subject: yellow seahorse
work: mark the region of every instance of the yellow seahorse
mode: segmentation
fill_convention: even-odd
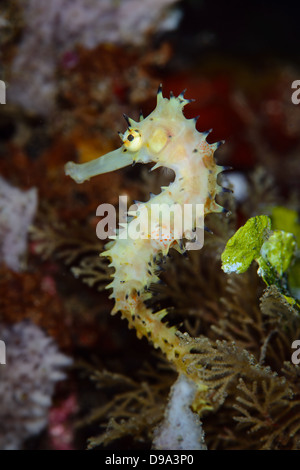
[[[203,218],[194,210],[191,216],[186,218],[182,227],[162,227],[163,214],[153,208],[159,207],[167,211],[174,203],[184,211],[186,205],[203,205],[205,215],[212,212],[221,212],[225,209],[216,203],[215,196],[223,190],[217,183],[217,175],[225,169],[214,162],[214,152],[219,146],[221,142],[210,144],[205,140],[209,132],[199,133],[196,129],[196,119],[186,119],[183,113],[183,107],[191,101],[184,98],[185,91],[175,98],[171,92],[170,99],[163,97],[161,85],[158,90],[156,107],[150,115],[137,122],[125,116],[129,127],[124,134],[120,135],[123,143],[121,147],[88,163],[80,164],[68,162],[65,168],[66,174],[72,177],[79,184],[93,176],[109,172],[137,162],[142,163],[156,162],[152,170],[162,166],[174,170],[175,178],[169,186],[161,188],[161,193],[153,196],[147,203],[138,203],[137,212],[129,214],[128,223],[119,229],[115,238],[106,245],[106,251],[100,255],[110,257],[111,265],[114,269],[113,280],[107,287],[112,289],[111,298],[116,299],[112,314],[119,312],[127,319],[131,328],[135,328],[138,337],[146,336],[156,348],[160,348],[174,365],[179,373],[184,373],[194,380],[198,387],[197,402],[193,407],[199,411],[208,406],[205,398],[207,387],[201,381],[198,368],[195,364],[195,355],[192,350],[194,346],[192,339],[162,321],[167,313],[165,309],[154,313],[145,303],[151,296],[150,285],[159,281],[157,274],[160,258],[166,255],[171,247],[182,253],[185,249],[181,240],[188,239],[197,227],[203,229]],[[127,236],[135,231],[140,222],[144,230],[140,238]]]

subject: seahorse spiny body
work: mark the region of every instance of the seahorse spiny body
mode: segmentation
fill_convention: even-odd
[[[112,282],[106,287],[112,289],[111,298],[116,299],[112,314],[119,312],[128,320],[130,328],[135,328],[138,337],[144,336],[151,340],[155,347],[159,347],[174,364],[179,373],[185,373],[195,380],[199,389],[197,408],[205,407],[204,393],[207,387],[200,382],[197,367],[189,367],[195,359],[191,351],[194,343],[186,336],[181,335],[175,327],[170,327],[162,320],[168,311],[153,312],[144,302],[151,298],[150,285],[159,281],[157,274],[158,264],[162,256],[166,255],[171,247],[183,252],[182,239],[187,238],[190,232],[204,223],[193,213],[179,235],[172,230],[169,237],[164,238],[164,229],[161,225],[159,214],[155,219],[154,204],[165,204],[169,207],[176,203],[184,210],[185,204],[204,204],[204,215],[213,212],[222,212],[223,208],[217,204],[215,197],[223,189],[217,185],[217,175],[224,170],[214,162],[214,152],[221,143],[210,144],[205,140],[209,132],[199,133],[196,129],[196,119],[186,119],[183,113],[183,108],[189,101],[184,98],[184,92],[177,97],[164,98],[159,86],[156,109],[147,117],[138,123],[125,116],[129,126],[125,133],[120,135],[123,142],[122,146],[118,149],[90,162],[80,165],[70,162],[66,165],[66,174],[71,176],[76,182],[80,183],[93,176],[111,171],[135,163],[156,163],[152,170],[162,166],[174,170],[175,180],[167,187],[162,187],[161,193],[152,197],[147,203],[138,203],[138,210],[118,232],[115,239],[106,245],[106,251],[101,254],[110,258],[114,272]],[[152,217],[143,238],[132,239],[128,236],[124,238],[124,230],[129,234],[132,224],[136,225],[145,213],[147,218]]]

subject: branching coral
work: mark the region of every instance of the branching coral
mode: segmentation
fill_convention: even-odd
[[[97,285],[98,289],[103,288],[110,278],[111,270],[107,267],[108,263],[98,257],[99,250],[103,250],[103,243],[95,243],[94,235],[73,222],[72,232],[74,237],[70,237],[70,228],[60,224],[54,224],[51,226],[39,226],[36,224],[31,231],[31,238],[36,244],[35,251],[45,259],[55,254],[57,258],[63,261],[68,266],[70,266],[75,277],[81,277],[88,285],[92,286]]]
[[[81,420],[77,425],[81,427],[95,421],[100,422],[104,427],[104,431],[99,435],[89,439],[89,447],[92,448],[101,445],[106,446],[123,438],[131,437],[140,442],[151,442],[153,435],[153,430],[159,423],[163,416],[164,408],[166,400],[166,396],[174,378],[174,374],[165,371],[164,376],[164,380],[160,380],[160,375],[157,371],[145,366],[136,379],[130,378],[122,374],[113,373],[106,370],[94,370],[91,376],[96,383],[99,390],[106,390],[109,396],[113,395],[112,399],[110,398],[99,407],[96,408]]]
[[[168,315],[173,325],[182,323],[180,330],[189,332],[190,336],[177,332],[182,342],[188,341],[194,353],[189,366],[201,366],[199,378],[208,387],[210,399],[215,412],[205,413],[202,418],[208,449],[220,448],[224,449],[297,448],[299,439],[298,412],[298,367],[290,363],[292,342],[300,336],[299,315],[274,286],[268,288],[262,297],[263,285],[253,265],[245,274],[223,274],[220,268],[220,258],[226,242],[233,232],[232,225],[234,219],[214,215],[209,224],[215,235],[207,234],[205,245],[202,251],[189,252],[186,258],[175,252],[167,259],[162,277],[164,284],[157,286],[152,302],[164,306],[173,305],[174,309]],[[113,379],[113,374],[98,371],[94,374],[101,388],[110,391],[113,383],[116,390],[113,400],[108,395],[102,406],[91,413],[85,424],[92,418],[104,424],[109,420],[109,425],[101,435],[91,439],[91,445],[113,445],[114,441],[131,436],[138,442],[142,436],[147,443],[152,441],[154,429],[162,419],[169,387],[174,379],[174,373],[168,376],[157,369],[155,381],[159,388],[153,385],[153,378],[145,382],[133,381],[125,376],[119,380]],[[67,245],[67,232],[63,244],[54,242],[53,253]],[[99,259],[96,254],[91,259],[93,269],[97,270]],[[47,230],[44,234],[44,242],[56,239]],[[123,392],[121,382],[128,383],[129,388]]]
[[[187,330],[194,338],[178,333],[181,341],[189,341],[194,353],[190,366],[201,366],[199,377],[202,383],[207,385],[215,412],[205,413],[202,418],[208,448],[242,449],[279,448],[298,448],[299,428],[297,423],[299,390],[298,381],[298,367],[290,363],[292,342],[300,336],[299,315],[274,286],[267,289],[259,301],[264,288],[253,265],[246,273],[225,275],[220,268],[220,255],[231,232],[229,219],[222,219],[223,236],[218,236],[220,223],[216,216],[209,222],[216,235],[208,234],[205,246],[201,251],[190,252],[186,259],[175,252],[167,261],[166,270],[163,274],[164,284],[160,285],[152,302],[175,306],[169,315],[173,324],[183,322],[180,330]],[[162,419],[168,390],[174,378],[174,373],[167,377],[157,369],[155,381],[160,388],[153,387],[153,379],[143,384],[139,381],[134,381],[127,391],[121,392],[124,384],[132,381],[126,376],[121,380],[113,380],[113,374],[98,371],[94,374],[101,388],[110,391],[113,383],[117,392],[112,401],[109,396],[99,409],[95,409],[84,423],[88,423],[92,417],[104,424],[108,419],[110,424],[100,436],[91,439],[92,445],[110,445],[131,434],[138,442],[142,435],[145,441],[151,442],[153,430]],[[96,255],[92,262],[96,270],[98,259]]]

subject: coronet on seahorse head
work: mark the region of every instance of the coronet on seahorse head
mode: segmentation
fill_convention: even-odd
[[[194,100],[188,100],[184,98],[185,89],[177,98],[171,92],[170,99],[162,97],[162,87],[160,84],[157,94],[157,103],[156,107],[152,113],[144,119],[141,114],[140,121],[136,122],[124,114],[128,127],[124,134],[119,133],[122,143],[121,147],[98,158],[89,162],[82,164],[77,164],[73,162],[68,162],[65,167],[66,174],[73,178],[77,183],[81,183],[93,176],[109,172],[138,162],[143,163],[155,162],[156,164],[152,169],[162,166],[171,166],[167,156],[171,153],[165,151],[168,146],[174,146],[184,127],[194,133],[195,129],[195,119],[187,120],[183,115],[182,110],[185,105]]]

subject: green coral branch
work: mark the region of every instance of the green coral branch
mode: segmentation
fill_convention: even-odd
[[[294,291],[293,287],[299,288],[300,281],[298,275],[300,266],[297,240],[300,245],[300,227],[297,221],[297,213],[283,208],[278,207],[273,210],[272,218],[264,215],[254,217],[249,219],[229,240],[221,257],[223,271],[227,273],[242,273],[246,271],[254,260],[258,263],[258,274],[268,286],[275,285],[284,296],[289,303],[300,308],[300,303],[293,296]],[[285,226],[294,232],[288,232],[284,230]],[[292,279],[292,292],[290,285]]]
[[[286,291],[288,294],[288,286],[286,273],[294,258],[296,250],[296,242],[293,234],[278,230],[275,230],[263,244],[261,248],[260,255],[256,260],[259,265],[258,273],[263,279],[268,286],[275,284],[281,291]]]
[[[278,206],[273,208],[271,215],[272,225],[273,228],[279,230],[284,230],[291,233],[295,236],[298,249],[296,250],[295,257],[292,263],[288,272],[288,282],[291,293],[299,300],[300,298],[300,224],[298,221],[298,214],[296,211],[280,206]]]
[[[225,273],[244,273],[255,259],[259,258],[262,246],[267,239],[271,232],[271,222],[269,217],[263,215],[254,217],[248,220],[245,225],[240,228],[228,241],[221,257],[222,261],[222,268]]]

